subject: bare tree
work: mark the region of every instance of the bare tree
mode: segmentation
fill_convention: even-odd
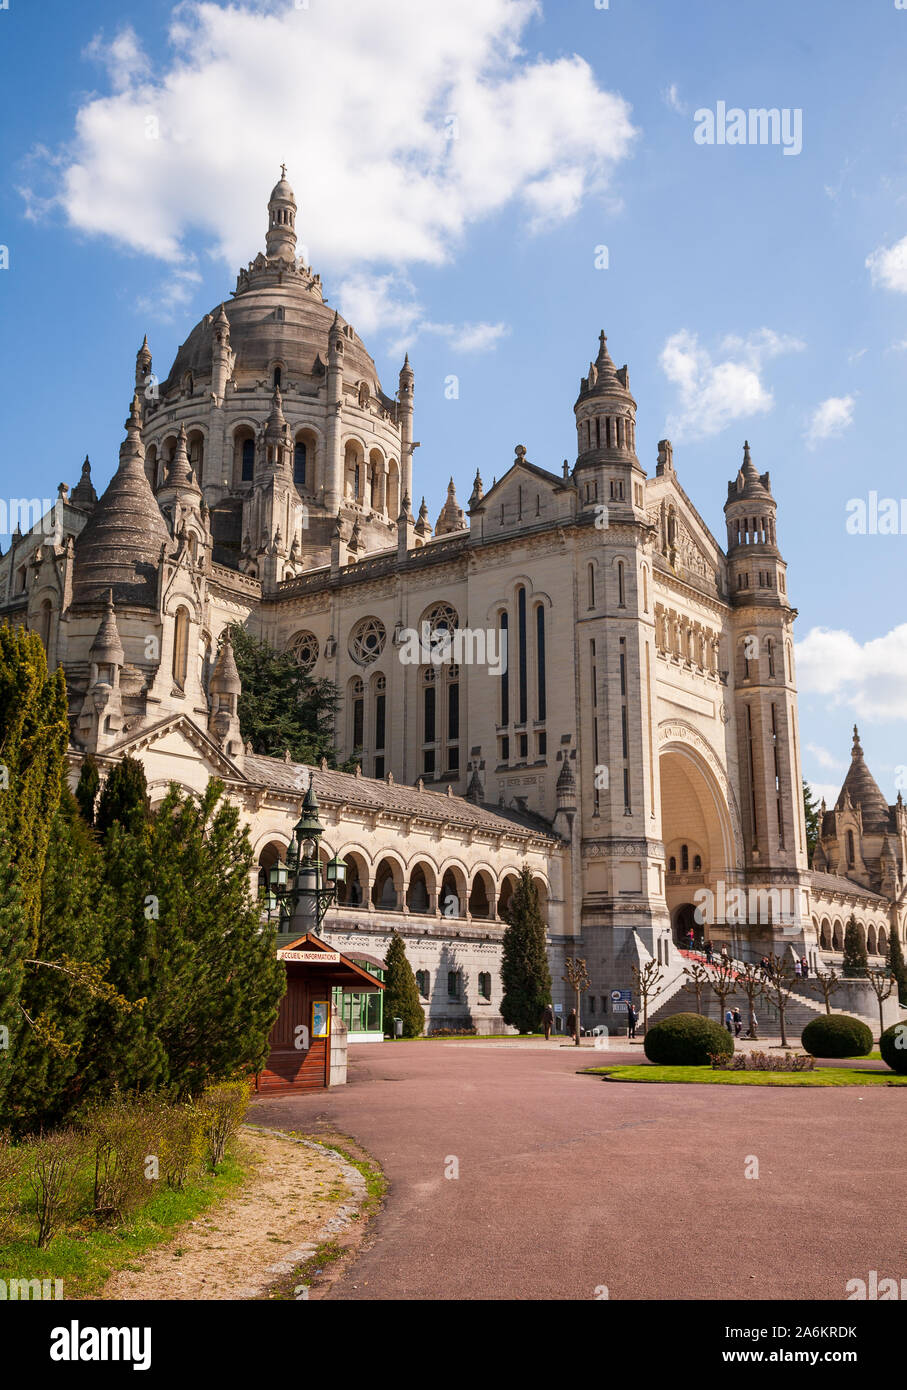
[[[811,981],[817,993],[821,995],[825,1003],[826,1013],[830,1015],[832,1011],[830,1000],[832,995],[836,992],[840,985],[841,979],[832,967],[826,972],[816,970],[811,977]]]
[[[719,1002],[719,1020],[723,1027],[727,999],[736,993],[737,983],[737,973],[730,961],[719,959],[709,977],[709,985]]]
[[[696,1003],[696,1012],[702,1015],[702,995],[704,990],[710,983],[711,975],[708,969],[697,961],[692,967],[685,967],[683,974],[688,977],[688,982],[681,987],[686,992],[695,993]]]
[[[769,958],[771,969],[770,978],[765,982],[764,994],[778,1010],[781,1041],[783,1047],[788,1047],[785,1025],[785,1013],[798,978],[795,974],[792,964],[781,956],[771,954]]]
[[[588,975],[585,958],[567,958],[565,962],[566,974],[562,977],[563,981],[572,987],[575,993],[575,1010],[576,1020],[574,1032],[574,1041],[576,1046],[580,1046],[581,1022],[581,994],[589,989],[591,982]]]
[[[878,1002],[880,1025],[880,1039],[885,1027],[884,1023],[883,1008],[884,1002],[890,997],[896,986],[897,982],[893,975],[886,969],[870,969],[868,973],[868,980]]]
[[[643,1009],[643,1032],[647,1032],[647,1022],[649,1001],[655,999],[662,991],[662,985],[663,971],[654,959],[650,959],[641,969],[637,966],[632,966],[632,972]]]
[[[764,994],[765,979],[763,975],[757,972],[757,967],[748,961],[738,972],[736,983],[741,993],[746,996],[748,1004],[748,1036],[752,1039],[758,1039],[758,1033],[755,1009],[756,1000]]]

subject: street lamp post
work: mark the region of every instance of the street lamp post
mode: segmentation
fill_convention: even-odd
[[[327,884],[322,886],[319,847],[324,830],[319,818],[319,808],[311,776],[299,820],[295,826],[285,862],[278,860],[268,873],[269,888],[265,898],[268,916],[278,912],[282,929],[301,934],[311,932],[319,936],[326,911],[336,897],[338,885],[346,881],[346,864],[337,855],[327,863],[326,870]]]

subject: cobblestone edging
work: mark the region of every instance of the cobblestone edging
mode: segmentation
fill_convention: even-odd
[[[258,1125],[245,1124],[242,1129],[281,1139],[303,1146],[321,1156],[328,1155],[332,1157],[344,1180],[351,1190],[351,1195],[335,1209],[334,1213],[321,1229],[316,1238],[290,1251],[281,1259],[261,1271],[255,1284],[244,1288],[237,1296],[241,1298],[254,1298],[264,1292],[281,1277],[287,1275],[314,1255],[328,1236],[336,1236],[352,1225],[368,1195],[366,1180],[357,1168],[333,1148],[280,1130]]]

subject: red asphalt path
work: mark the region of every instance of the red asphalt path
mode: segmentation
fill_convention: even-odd
[[[381,1163],[391,1187],[366,1249],[333,1287],[331,1299],[595,1299],[606,1285],[609,1299],[842,1299],[848,1279],[907,1275],[900,1193],[904,1182],[905,1088],[867,1087],[816,1089],[614,1083],[576,1074],[577,1067],[630,1060],[628,1053],[541,1043],[390,1042],[350,1047],[349,1085],[333,1091],[255,1100],[250,1117],[255,1123],[313,1133],[322,1123],[353,1136]],[[759,1178],[744,1176],[751,1155],[759,1161]],[[459,1177],[444,1177],[452,1157],[458,1161]]]

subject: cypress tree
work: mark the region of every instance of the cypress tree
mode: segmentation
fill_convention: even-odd
[[[147,785],[143,766],[140,761],[126,756],[111,769],[98,800],[94,823],[97,831],[103,837],[115,822],[119,822],[128,833],[140,833],[147,823],[148,817]]]
[[[504,992],[501,1005],[501,1015],[505,1022],[518,1028],[520,1033],[527,1033],[538,1029],[543,1010],[551,998],[551,979],[546,950],[546,926],[541,913],[537,889],[528,869],[524,868],[520,873],[517,887],[510,901],[508,913],[509,922],[503,936],[501,975]]]
[[[868,955],[864,937],[856,921],[855,917],[852,913],[845,927],[845,934],[842,971],[843,977],[852,977],[865,978],[868,974]]]
[[[100,779],[96,763],[91,756],[87,755],[83,760],[78,784],[75,793],[75,798],[84,820],[88,826],[93,826],[95,819],[95,805],[100,783]]]
[[[420,1036],[424,1027],[424,1011],[419,1001],[419,993],[414,974],[407,957],[403,940],[399,933],[393,931],[385,960],[384,1032],[386,1036],[393,1036],[394,1027],[393,1020],[397,1016],[403,1020],[403,1036],[408,1037]]]
[[[819,824],[820,806],[816,801],[809,783],[804,778],[802,782],[804,811],[806,827],[807,855],[808,862],[812,863],[812,856],[818,842],[821,828]]]
[[[903,1006],[907,1005],[907,967],[898,933],[897,925],[893,924],[890,929],[890,940],[888,954],[888,965],[897,982],[899,1003]]]

